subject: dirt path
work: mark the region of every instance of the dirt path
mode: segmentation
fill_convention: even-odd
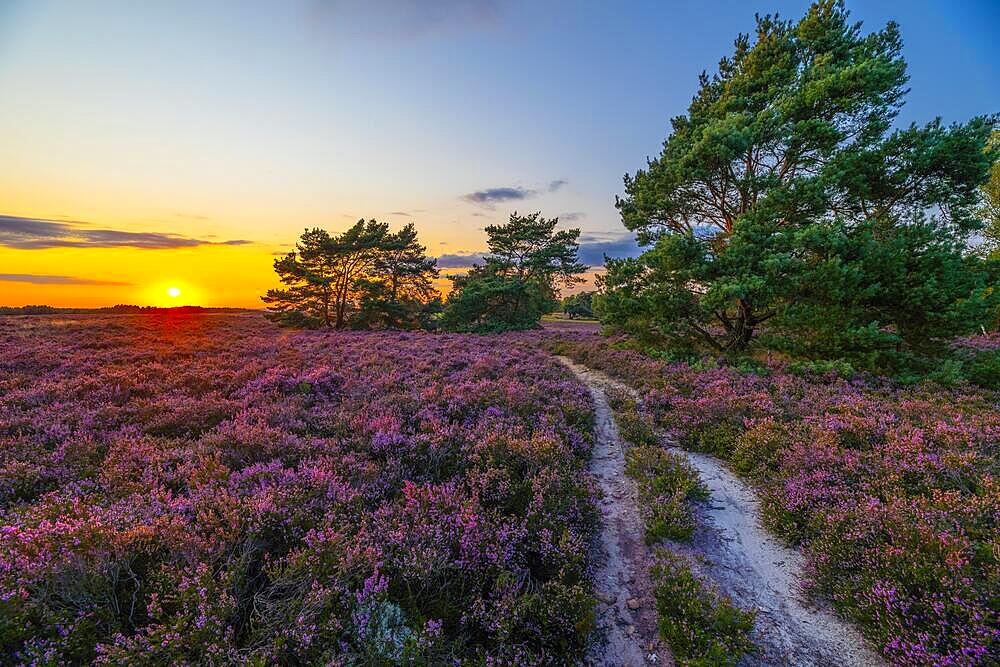
[[[836,617],[830,611],[810,605],[801,593],[800,584],[803,559],[800,553],[783,545],[761,527],[759,504],[755,492],[714,457],[671,447],[671,451],[683,455],[697,472],[712,494],[710,501],[697,507],[699,525],[691,544],[670,544],[676,551],[702,559],[701,573],[714,581],[742,607],[758,610],[754,638],[760,649],[757,655],[746,658],[741,665],[771,665],[782,664],[865,667],[882,664],[882,660],[871,650],[855,628]],[[592,395],[601,397],[604,409],[609,412],[603,387],[615,387],[635,394],[634,390],[604,375],[560,358],[590,387]],[[630,507],[635,512],[635,499],[632,495]],[[635,535],[642,536],[641,521]]]
[[[648,575],[650,552],[643,541],[644,525],[637,508],[637,492],[634,482],[624,474],[624,453],[613,415],[600,383],[593,381],[588,370],[563,357],[558,357],[588,386],[595,405],[595,442],[590,464],[590,471],[602,493],[601,505],[602,523],[596,551],[595,592],[598,599],[596,640],[588,653],[586,664],[604,667],[633,667],[652,664],[672,664],[659,640],[656,627],[655,601]]]

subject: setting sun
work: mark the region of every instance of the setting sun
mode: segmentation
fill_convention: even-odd
[[[181,290],[177,287],[169,287],[167,290],[167,295],[172,298],[176,298],[180,296]]]

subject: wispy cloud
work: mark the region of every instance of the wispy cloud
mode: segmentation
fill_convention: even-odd
[[[579,220],[585,218],[586,214],[582,212],[568,212],[559,215],[558,217],[560,221],[565,222],[570,222]]]
[[[470,193],[463,196],[465,200],[479,205],[492,206],[499,203],[524,200],[535,196],[539,193],[535,190],[518,187],[494,187]]]
[[[412,215],[411,214],[404,211],[393,211],[388,214],[390,215],[408,217],[412,217]]]
[[[18,249],[42,249],[64,247],[91,248],[105,248],[128,247],[146,249],[170,249],[208,245],[225,245],[229,246],[249,244],[249,240],[237,239],[218,242],[190,237],[168,232],[135,232],[96,228],[87,223],[79,221],[57,221],[47,219],[0,215],[0,246]]]
[[[536,197],[542,194],[555,192],[565,186],[569,182],[562,179],[551,180],[547,185],[530,188],[515,186],[493,187],[473,192],[462,196],[464,200],[483,207],[492,209],[498,204],[507,202],[520,201]]]
[[[12,282],[53,285],[80,285],[103,286],[121,286],[130,285],[133,283],[125,282],[95,279],[71,276],[53,275],[29,274],[0,274],[0,282]]]

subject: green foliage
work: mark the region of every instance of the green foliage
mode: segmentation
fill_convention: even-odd
[[[553,310],[557,304],[556,293],[558,285],[571,285],[580,281],[577,275],[587,268],[577,261],[579,229],[556,231],[557,218],[545,219],[538,213],[521,216],[514,212],[506,224],[487,226],[489,254],[482,266],[476,266],[465,275],[455,277],[441,324],[447,329],[457,331],[493,332],[537,327],[542,315]]]
[[[993,350],[979,353],[964,362],[962,372],[963,376],[976,385],[989,389],[1000,390],[1000,350]]]
[[[848,379],[854,376],[857,372],[855,368],[846,360],[795,361],[789,364],[788,370],[793,374],[805,377],[826,376],[834,376]]]
[[[861,368],[902,368],[913,356],[942,354],[945,340],[989,321],[999,302],[987,264],[967,251],[972,236],[983,227],[979,190],[996,155],[983,150],[996,119],[983,117],[962,125],[943,126],[941,121],[890,131],[906,91],[907,75],[896,24],[865,36],[839,0],[820,0],[797,23],[768,16],[758,18],[755,42],[746,34],[737,38],[733,55],[722,60],[715,76],[704,76],[686,115],[675,118],[661,155],[625,181],[626,196],[617,202],[624,223],[649,248],[640,258],[609,260],[597,306],[603,321],[653,344],[663,342],[732,356],[748,349],[763,333],[761,344],[808,359],[844,358]]]
[[[284,325],[300,327],[416,328],[427,322],[428,307],[433,311],[435,291],[431,282],[437,275],[436,261],[425,256],[426,248],[418,243],[415,227],[411,223],[391,234],[387,223],[361,220],[340,235],[333,236],[321,229],[306,230],[300,238],[294,251],[275,261],[274,266],[285,289],[270,289],[262,299],[268,306],[267,317]]]
[[[762,420],[740,434],[735,440],[730,460],[736,472],[758,483],[769,481],[779,469],[782,455],[792,443],[792,438],[788,431],[788,425],[772,420]]]
[[[671,649],[675,663],[682,667],[735,667],[744,655],[755,650],[750,638],[755,618],[754,612],[742,610],[733,605],[732,601],[698,579],[692,571],[690,565],[681,557],[661,548],[656,554],[656,562],[651,571],[657,602],[660,634]]]
[[[635,400],[629,395],[623,391],[609,391],[607,395],[614,414],[614,418],[619,430],[621,437],[633,447],[654,447],[659,444],[659,440],[654,431],[651,421],[639,412]]]
[[[586,291],[562,298],[561,304],[563,312],[572,319],[581,318],[590,318],[594,317],[594,313],[593,298],[596,292],[590,291]]]
[[[984,250],[995,259],[1000,258],[1000,159],[996,159],[996,153],[1000,153],[1000,130],[994,130],[987,146],[987,151],[991,151],[994,155],[994,160],[990,173],[989,180],[981,187],[982,199],[982,206],[979,213],[987,223],[983,233],[985,239]]]
[[[626,474],[636,480],[646,523],[646,542],[652,544],[663,539],[689,540],[696,526],[689,502],[696,500],[706,500],[709,496],[708,490],[700,481],[697,474],[679,455],[671,453],[659,446],[644,445],[631,447],[626,453]]]
[[[743,430],[738,424],[722,421],[718,423],[708,425],[695,431],[693,439],[685,444],[691,448],[699,451],[706,452],[721,458],[729,458],[737,439]]]

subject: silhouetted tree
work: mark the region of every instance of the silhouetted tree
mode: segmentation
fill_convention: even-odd
[[[359,322],[363,328],[382,326],[390,328],[416,328],[422,325],[421,315],[436,294],[432,281],[438,276],[436,260],[425,255],[426,247],[419,243],[415,226],[411,222],[394,234],[390,234],[385,237],[375,258],[371,274],[358,284],[363,293],[360,302]]]
[[[262,299],[268,306],[268,316],[282,324],[344,328],[359,311],[368,310],[357,322],[365,326],[401,326],[405,309],[413,309],[413,303],[430,301],[433,295],[432,280],[436,275],[435,261],[423,256],[424,248],[417,241],[416,231],[411,224],[393,235],[386,223],[361,220],[341,234],[333,236],[321,229],[306,230],[300,238],[294,251],[275,261],[274,266],[285,288],[269,290]],[[420,321],[415,312],[408,320]]]

